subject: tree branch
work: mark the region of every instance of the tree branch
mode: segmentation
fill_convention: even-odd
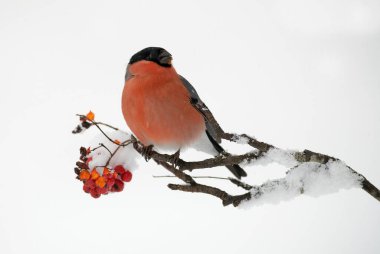
[[[269,181],[259,186],[252,186],[232,178],[228,178],[234,185],[251,191],[238,195],[231,195],[220,189],[215,187],[197,183],[192,176],[183,172],[199,169],[238,164],[243,162],[248,163],[259,163],[260,159],[278,162],[290,168],[289,174],[296,170],[310,170],[310,164],[313,171],[319,171],[323,164],[323,170],[330,170],[331,162],[338,162],[350,171],[360,182],[362,189],[364,190],[377,200],[380,201],[380,191],[363,176],[345,164],[340,160],[331,156],[307,150],[299,151],[289,151],[283,150],[272,145],[258,140],[246,134],[234,134],[224,132],[211,113],[204,104],[200,105],[196,104],[207,122],[214,129],[217,140],[222,139],[241,144],[246,144],[256,149],[251,152],[239,155],[224,154],[215,157],[200,161],[185,161],[181,159],[176,160],[177,169],[172,162],[172,155],[157,153],[159,152],[153,150],[149,152],[149,157],[186,184],[169,184],[168,187],[173,190],[202,193],[214,196],[220,199],[225,206],[232,204],[237,207],[242,201],[252,199],[257,200],[265,194],[272,193],[279,190],[288,191],[293,196],[305,193],[302,177],[297,183],[296,188],[286,178]],[[112,157],[117,151],[121,147],[128,145],[132,143],[135,150],[142,155],[146,156],[143,144],[138,141],[132,136],[131,140],[125,141],[121,144],[109,138],[99,126],[102,125],[118,130],[117,128],[101,122],[90,121],[91,123],[86,128],[95,125],[108,140],[113,143],[119,146],[113,153],[107,163],[108,164]],[[273,151],[280,153],[290,161],[285,162],[278,158],[272,155]],[[79,133],[78,128],[72,133]],[[83,119],[84,115],[78,115]],[[316,165],[321,165],[320,167],[316,167]]]
[[[237,143],[244,143],[249,145],[255,148],[264,153],[269,151],[271,149],[280,149],[272,145],[258,140],[248,135],[244,134],[235,134],[227,133],[223,130],[215,119],[211,111],[207,110],[203,110],[204,115],[207,122],[212,125],[213,128],[219,137],[226,140]],[[296,152],[292,154],[295,160],[300,163],[311,162],[315,162],[325,164],[330,160],[335,161],[340,161],[339,159],[323,154],[315,152],[306,149],[301,152]],[[364,190],[380,202],[380,190],[377,188],[363,176],[351,168],[352,167],[347,166],[353,173],[361,177],[362,190]]]
[[[186,192],[195,192],[207,194],[214,196],[222,200],[223,205],[226,206],[232,204],[236,207],[237,206],[244,200],[249,200],[251,197],[251,193],[249,192],[239,195],[233,196],[217,188],[201,184],[186,185],[172,184],[168,184],[168,187],[173,190],[178,190]]]

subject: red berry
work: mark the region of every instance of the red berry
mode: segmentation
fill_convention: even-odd
[[[103,188],[106,184],[106,178],[102,176],[100,176],[95,182],[98,187]]]
[[[115,179],[113,178],[109,178],[107,181],[107,185],[108,189],[111,189],[115,183]]]
[[[90,177],[90,172],[89,174],[88,170],[82,170],[79,175],[80,180],[88,180]]]
[[[106,167],[104,167],[102,175],[105,176],[110,174],[110,172],[108,168]]]
[[[95,181],[91,179],[90,179],[86,181],[84,185],[90,188],[91,189],[95,188]]]
[[[83,191],[87,193],[89,193],[91,189],[90,188],[89,186],[83,185]]]
[[[122,174],[121,179],[122,181],[126,182],[130,182],[132,178],[132,173],[128,170],[127,170]]]
[[[94,169],[91,171],[91,179],[95,180],[99,178],[100,176],[100,174],[96,171],[98,170]]]
[[[87,112],[86,118],[91,121],[93,121],[95,116],[95,115],[91,110],[88,114]]]
[[[117,179],[116,178],[115,183],[112,187],[111,190],[113,192],[120,192],[122,191],[124,187],[124,183],[121,180]]]
[[[92,189],[90,192],[91,196],[94,198],[98,198],[102,195],[95,189]]]
[[[117,165],[114,169],[114,170],[117,174],[122,175],[125,171],[124,167],[121,165]]]
[[[108,191],[105,187],[101,188],[100,187],[96,187],[97,192],[101,194],[105,194],[109,192]]]

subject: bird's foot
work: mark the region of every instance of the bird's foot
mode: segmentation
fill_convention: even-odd
[[[153,145],[148,145],[150,146],[144,146],[142,150],[141,154],[147,162],[148,161],[151,159],[151,158],[153,150]]]
[[[180,160],[179,155],[180,157],[180,148],[178,151],[171,155],[170,156],[168,162],[172,164],[174,168],[175,167],[176,168],[179,164]]]

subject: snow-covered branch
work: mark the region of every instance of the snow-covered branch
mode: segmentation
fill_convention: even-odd
[[[363,180],[361,176],[350,169],[345,164],[340,161],[330,161],[325,164],[314,162],[305,162],[295,167],[288,171],[285,178],[268,181],[259,186],[253,186],[250,192],[251,194],[251,201],[248,205],[256,205],[264,203],[275,203],[291,199],[302,194],[316,197],[326,194],[337,192],[341,189],[347,189],[355,187],[360,187]]]
[[[213,126],[218,138],[241,144],[247,144],[254,148],[254,151],[239,155],[225,154],[200,161],[186,161],[179,159],[173,160],[173,155],[163,154],[144,146],[131,135],[123,132],[114,127],[104,123],[94,121],[93,116],[80,115],[81,124],[77,126],[73,133],[79,133],[95,125],[100,131],[105,139],[97,149],[101,149],[96,153],[89,153],[83,154],[76,170],[79,179],[83,181],[85,186],[88,179],[81,179],[81,173],[92,169],[102,176],[104,170],[98,170],[103,167],[112,173],[115,179],[122,179],[124,171],[117,175],[117,170],[113,169],[123,160],[132,163],[137,153],[148,159],[152,159],[176,177],[184,182],[184,184],[169,184],[168,187],[173,190],[202,193],[214,196],[222,200],[223,205],[246,206],[268,203],[274,203],[290,199],[302,194],[316,196],[337,192],[341,189],[360,187],[380,202],[380,191],[363,176],[352,169],[339,159],[326,155],[308,150],[300,151],[294,151],[281,149],[244,134],[239,135],[224,132],[214,118],[210,111],[206,111],[204,117]],[[243,163],[247,165],[265,165],[275,162],[289,168],[285,178],[268,181],[259,186],[252,186],[236,179],[228,179],[232,183],[249,191],[239,195],[231,195],[219,188],[198,183],[191,175],[184,172],[199,169]],[[101,187],[111,192],[120,189],[114,183],[114,179],[110,179],[109,187],[107,183]],[[112,134],[108,134],[102,130],[101,125],[114,129]],[[85,160],[88,156],[92,156],[89,162]]]

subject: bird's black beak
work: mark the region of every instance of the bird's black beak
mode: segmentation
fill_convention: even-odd
[[[164,66],[171,66],[172,58],[171,54],[165,50],[161,52],[158,57],[160,64]]]

